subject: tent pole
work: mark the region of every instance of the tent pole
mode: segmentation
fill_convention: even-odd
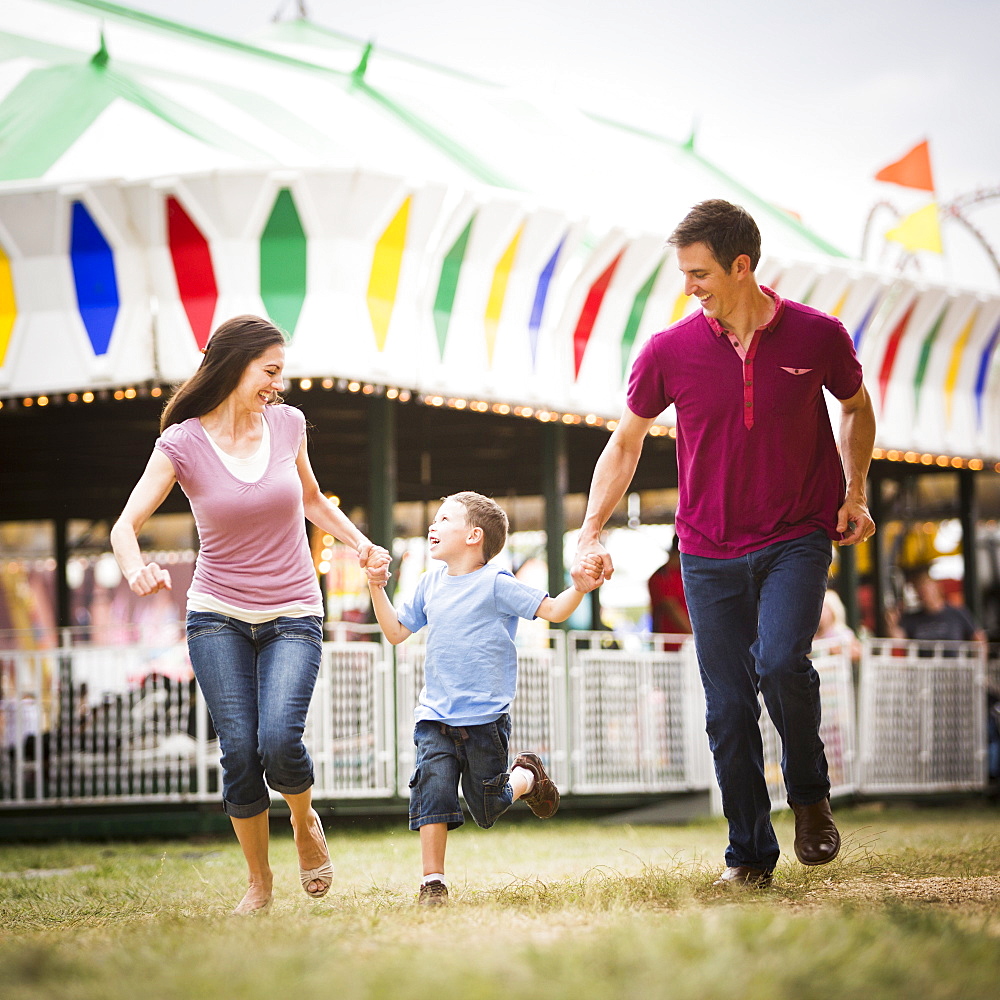
[[[846,623],[857,634],[861,623],[860,618],[858,596],[858,581],[856,551],[854,546],[838,548],[839,571],[837,577],[836,588],[844,606]]]
[[[397,492],[396,412],[392,402],[383,395],[370,397],[368,450],[369,456],[369,535],[372,541],[392,552],[394,533],[394,509]],[[395,588],[396,575],[392,574],[386,589],[391,598]]]
[[[568,459],[565,428],[562,424],[544,424],[542,430],[543,441],[542,454],[542,489],[545,507],[546,549],[549,594],[554,597],[565,589],[565,570],[563,544],[565,529],[564,499],[568,490]]]
[[[979,586],[977,556],[977,541],[978,503],[976,491],[976,472],[970,469],[958,470],[960,503],[960,518],[962,531],[963,575],[963,590],[964,602],[977,623],[982,623],[982,594]]]
[[[875,634],[879,636],[887,636],[886,612],[887,575],[882,543],[883,534],[878,529],[869,541],[871,548],[871,573],[873,589],[873,609]],[[887,511],[883,499],[883,480],[880,472],[876,470],[869,480],[869,507],[871,515],[877,527],[883,529]]]
[[[67,573],[67,567],[69,551],[68,538],[68,523],[66,518],[58,518],[53,521],[54,548],[55,560],[56,620],[58,629],[70,628],[72,624],[70,606],[70,594]]]

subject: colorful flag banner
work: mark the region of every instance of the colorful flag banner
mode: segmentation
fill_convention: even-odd
[[[574,377],[579,377],[580,370],[585,352],[591,336],[597,317],[611,281],[624,253],[624,248],[615,257],[590,287],[573,334],[574,362]]]
[[[953,406],[953,399],[958,383],[963,357],[978,315],[978,310],[974,309],[962,331],[953,346],[947,369],[944,387],[945,391],[945,410],[947,422],[951,422]]]
[[[379,353],[384,350],[389,326],[396,300],[407,236],[412,195],[408,195],[376,243],[367,291],[366,300]]]
[[[79,311],[95,354],[100,357],[107,353],[120,305],[114,257],[112,248],[82,201],[75,201],[72,206],[72,218],[70,254]]]
[[[948,311],[948,303],[942,307],[934,324],[922,342],[914,377],[915,406],[919,407],[922,389],[932,348]]]
[[[7,351],[9,346],[17,313],[17,309],[14,286],[9,259],[2,246],[0,248],[0,368],[5,364]]]
[[[938,207],[936,202],[932,202],[923,208],[907,216],[894,228],[886,232],[885,238],[903,245],[909,252],[914,253],[920,250],[925,250],[939,254],[943,253],[938,215]]]
[[[930,162],[928,142],[926,140],[918,144],[900,159],[886,166],[875,174],[874,179],[934,193],[934,186]]]
[[[168,196],[166,200],[167,228],[168,243],[180,298],[199,349],[205,349],[211,332],[218,296],[218,290],[209,242],[176,197]]]
[[[635,296],[621,340],[621,378],[624,380],[628,372],[628,363],[632,348],[651,293],[666,258],[661,258],[653,271]]]
[[[458,282],[473,224],[476,217],[475,212],[462,232],[444,257],[433,308],[433,317],[438,341],[439,357],[443,360],[457,290]]]
[[[507,288],[518,246],[524,230],[522,223],[495,268],[484,315],[484,323],[488,364],[492,366],[497,333]]]
[[[912,317],[916,304],[916,298],[908,307],[889,337],[878,376],[881,403],[884,405],[890,379],[900,343]]]
[[[284,188],[279,192],[260,240],[260,287],[261,297],[271,320],[284,330],[289,340],[293,337],[306,296],[307,268],[307,242],[305,233],[290,189]]]
[[[976,407],[977,429],[981,429],[983,422],[983,408],[985,391],[990,368],[990,363],[993,353],[1000,344],[1000,321],[994,328],[989,340],[981,354],[975,383],[974,394]]]
[[[559,258],[567,239],[568,232],[561,240],[540,274],[535,291],[531,313],[528,324],[532,363],[533,371],[537,360],[538,339],[546,302],[550,286]]]

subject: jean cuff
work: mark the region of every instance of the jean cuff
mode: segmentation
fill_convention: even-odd
[[[428,815],[416,817],[411,817],[409,821],[409,827],[411,831],[417,831],[421,826],[440,823],[446,823],[449,830],[453,830],[464,824],[465,818],[463,813],[459,812],[457,813],[445,813]]]
[[[278,784],[266,778],[269,787],[283,795],[294,795],[303,793],[315,784],[314,774],[310,774],[307,780],[294,786]]]
[[[235,804],[223,799],[223,811],[232,818],[243,819],[251,818],[260,814],[268,810],[271,803],[270,796],[265,795],[251,804]]]

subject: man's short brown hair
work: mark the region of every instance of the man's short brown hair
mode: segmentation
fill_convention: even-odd
[[[720,199],[711,199],[695,205],[678,225],[667,241],[668,245],[683,248],[699,243],[705,244],[710,250],[717,262],[728,272],[737,257],[744,254],[750,258],[751,271],[755,271],[761,255],[761,239],[759,230],[753,218],[742,207]]]
[[[466,511],[466,518],[468,526],[479,527],[483,532],[483,559],[488,562],[502,550],[506,541],[509,524],[507,515],[496,501],[481,494],[470,491],[464,491],[442,498],[462,504]]]

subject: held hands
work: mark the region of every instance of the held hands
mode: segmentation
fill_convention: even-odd
[[[359,552],[359,558],[362,566],[365,570],[368,580],[369,586],[376,587],[384,587],[389,579],[389,566],[391,562],[391,555],[385,548],[371,544],[366,549]]]
[[[148,596],[162,589],[172,590],[171,578],[168,571],[159,567],[157,563],[152,562],[133,572],[128,578],[128,583],[133,593],[139,596]]]
[[[611,557],[599,542],[592,545],[578,550],[571,569],[571,576],[575,589],[583,593],[588,593],[598,588],[605,580],[610,579],[613,572]]]

